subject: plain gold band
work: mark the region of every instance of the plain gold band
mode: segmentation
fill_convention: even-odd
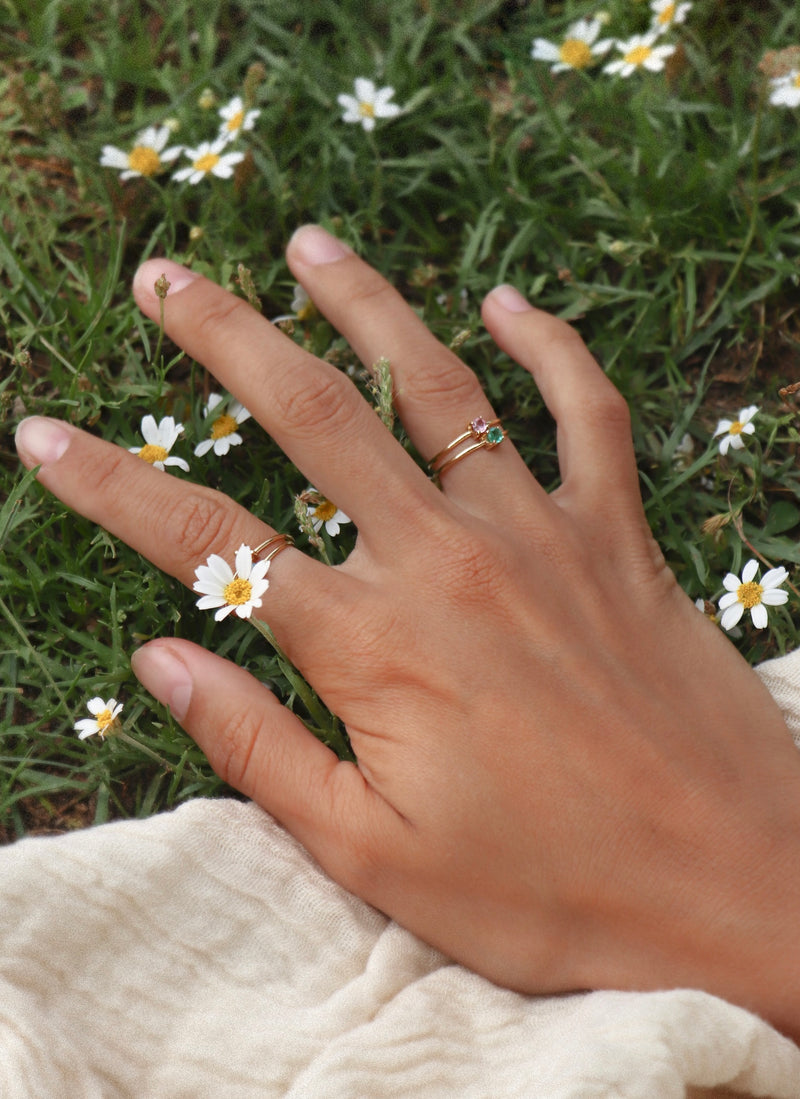
[[[437,469],[433,470],[432,475],[439,478],[443,472],[457,463],[475,451],[483,449],[492,449],[500,444],[499,442],[491,443],[485,440],[476,441],[442,463]],[[504,432],[504,438],[506,437]]]
[[[285,549],[294,545],[294,540],[292,536],[287,534],[276,534],[267,539],[252,550],[252,561],[261,560],[271,561],[274,557]]]

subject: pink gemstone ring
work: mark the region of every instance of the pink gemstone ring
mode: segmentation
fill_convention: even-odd
[[[485,449],[493,449],[500,444],[507,435],[499,419],[488,420],[480,415],[469,422],[466,429],[433,457],[427,466],[433,478],[439,478],[444,471],[475,451]]]

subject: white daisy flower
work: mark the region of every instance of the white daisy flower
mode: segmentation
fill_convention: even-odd
[[[301,497],[306,503],[308,516],[315,532],[319,532],[324,523],[326,532],[332,537],[338,536],[342,525],[351,521],[349,517],[334,504],[311,487]]]
[[[788,601],[788,593],[778,587],[788,579],[788,571],[783,567],[771,569],[765,573],[759,582],[754,579],[758,570],[758,562],[754,559],[750,559],[743,568],[741,580],[734,573],[728,573],[722,582],[727,592],[719,599],[718,607],[722,613],[720,624],[726,630],[731,630],[740,620],[745,610],[749,610],[753,624],[758,629],[764,629],[768,623],[767,606],[782,605]]]
[[[681,24],[685,22],[687,16],[693,4],[687,0],[683,3],[676,0],[652,0],[650,7],[653,13],[652,28],[660,34],[666,31],[675,24]]]
[[[164,169],[165,164],[175,160],[183,150],[181,146],[165,148],[170,137],[171,131],[169,126],[165,125],[159,128],[149,127],[140,132],[135,139],[133,148],[127,152],[111,145],[104,145],[100,161],[101,166],[121,169],[120,180],[141,177],[153,177]]]
[[[276,324],[284,321],[293,320],[298,320],[303,322],[309,319],[315,311],[315,307],[306,290],[299,284],[295,284],[291,306],[292,313],[278,316],[272,319],[272,323]]]
[[[227,139],[220,137],[213,142],[203,142],[194,149],[183,149],[184,154],[191,160],[190,166],[181,169],[173,174],[172,179],[176,181],[187,181],[193,186],[211,174],[219,178],[231,178],[234,166],[243,160],[245,155],[243,152],[223,152],[227,144]]]
[[[748,406],[740,411],[737,420],[720,419],[712,437],[723,436],[719,443],[719,453],[725,456],[729,448],[738,449],[744,449],[745,442],[742,436],[755,433],[755,426],[751,421],[759,411],[759,406]]]
[[[239,618],[249,618],[254,608],[262,607],[261,597],[269,587],[269,582],[265,577],[270,565],[270,560],[253,561],[251,548],[243,543],[235,553],[235,572],[221,556],[213,554],[207,559],[207,563],[198,567],[195,571],[197,579],[192,589],[201,595],[196,605],[200,609],[217,608],[214,617],[218,622],[234,611]]]
[[[94,697],[88,701],[87,707],[93,718],[85,718],[78,721],[74,724],[74,730],[78,732],[79,739],[83,740],[97,733],[103,740],[107,735],[113,735],[119,728],[118,716],[124,707],[113,698],[106,701],[99,697]]]
[[[257,109],[246,110],[241,96],[235,96],[229,103],[219,109],[218,114],[223,120],[219,130],[219,137],[229,142],[235,139],[244,131],[249,131],[253,129],[255,122],[260,115],[261,111]]]
[[[233,400],[229,404],[226,411],[222,412],[214,421],[211,428],[211,435],[196,446],[194,452],[195,456],[202,457],[213,447],[214,453],[218,456],[223,456],[228,453],[231,446],[239,445],[244,441],[236,429],[239,425],[251,417],[251,413],[242,406],[240,402]],[[222,395],[211,393],[204,409],[204,419],[223,401]]]
[[[169,454],[172,447],[185,430],[182,424],[176,424],[172,417],[164,417],[157,425],[153,415],[146,415],[141,421],[141,433],[145,441],[144,447],[132,447],[128,450],[161,471],[168,466],[177,466],[186,472],[190,471],[187,461]]]
[[[618,74],[626,78],[639,69],[646,69],[651,72],[662,71],[667,58],[673,54],[676,48],[675,44],[665,44],[657,45],[658,32],[652,31],[642,35],[635,35],[625,41],[618,41],[613,44],[622,53],[622,57],[604,66],[603,71],[610,74]]]
[[[559,44],[538,37],[534,40],[531,52],[532,59],[553,62],[551,72],[555,73],[571,69],[583,69],[592,64],[596,58],[608,51],[614,43],[611,39],[596,42],[603,24],[602,19],[596,18],[592,20],[581,19],[571,25],[567,30],[564,40]]]
[[[788,73],[770,80],[771,90],[769,96],[769,102],[773,105],[794,108],[800,106],[800,70],[794,69]]]
[[[389,86],[378,89],[373,81],[359,76],[354,82],[355,95],[339,94],[336,101],[345,109],[342,120],[349,123],[361,123],[365,131],[374,130],[376,118],[392,118],[402,113],[402,107],[388,101],[395,95],[395,90]]]

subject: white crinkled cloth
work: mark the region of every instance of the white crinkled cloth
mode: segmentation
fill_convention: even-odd
[[[448,1097],[463,1099],[672,1099],[740,1094],[800,1099],[800,1049],[752,1014],[702,992],[681,990],[647,994],[602,992],[556,997],[526,997],[498,988],[448,960],[330,881],[300,847],[258,807],[230,800],[198,800],[150,820],[115,823],[56,838],[31,838],[0,850],[0,1095],[5,1099],[268,1099],[362,1099]],[[800,742],[800,657],[800,652],[763,666],[760,672],[786,714],[791,730]]]

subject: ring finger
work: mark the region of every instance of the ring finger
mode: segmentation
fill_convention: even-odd
[[[342,333],[368,368],[383,355],[391,362],[396,407],[409,436],[428,462],[447,448],[437,464],[449,463],[440,480],[448,495],[474,510],[508,510],[508,497],[517,495],[523,483],[532,489],[536,488],[516,449],[508,442],[498,448],[486,446],[485,432],[479,434],[470,427],[474,420],[492,421],[495,414],[474,373],[452,352],[441,345],[399,294],[381,275],[354,255],[349,248],[317,226],[309,225],[296,231],[287,250],[287,260],[293,272],[325,316]],[[467,461],[448,463],[477,441],[482,444]],[[450,449],[449,444],[467,432],[469,437]],[[478,452],[491,448],[491,455]]]

